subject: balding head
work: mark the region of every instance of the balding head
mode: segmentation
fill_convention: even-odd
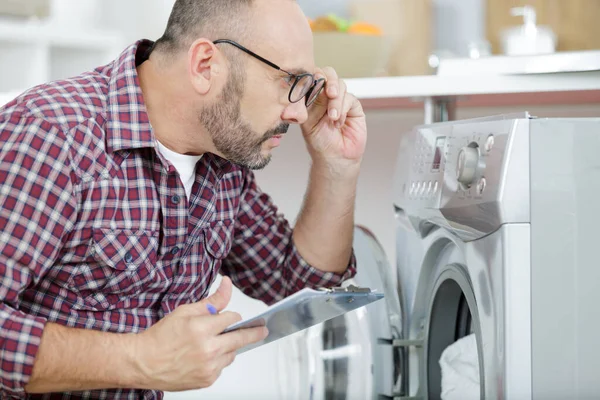
[[[229,38],[239,40],[243,38],[251,39],[249,34],[256,32],[264,22],[264,18],[256,19],[256,11],[261,8],[272,9],[272,5],[265,4],[264,0],[176,0],[172,9],[165,32],[161,38],[157,40],[156,47],[159,51],[172,53],[181,50],[185,51],[197,38],[202,37],[214,40],[220,38]],[[294,3],[296,0],[275,0],[277,1]],[[265,12],[261,11],[259,15]]]
[[[166,29],[163,35],[156,43],[156,50],[171,53],[179,51],[186,51],[196,38],[203,37],[213,40],[223,37],[236,36],[242,36],[247,28],[250,11],[255,0],[176,0],[171,12]]]

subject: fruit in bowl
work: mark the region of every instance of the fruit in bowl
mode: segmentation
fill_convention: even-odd
[[[351,21],[332,15],[328,15],[309,21],[313,32],[316,64],[320,66],[330,66],[336,69],[339,76],[343,78],[369,77],[383,75],[388,61],[390,48],[389,41],[378,26],[362,21]]]
[[[380,28],[376,25],[360,21],[353,21],[342,18],[332,14],[320,17],[315,20],[310,20],[310,24],[313,32],[339,32],[351,34],[368,35],[382,36],[383,34]]]

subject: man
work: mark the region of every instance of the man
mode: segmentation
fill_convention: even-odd
[[[268,332],[262,327],[220,335],[227,326],[240,320],[239,314],[222,311],[230,300],[232,281],[247,294],[271,304],[304,287],[334,286],[355,273],[351,246],[355,190],[366,139],[366,123],[362,108],[333,70],[314,67],[311,30],[294,0],[177,0],[164,35],[155,44],[143,40],[126,49],[115,62],[70,80],[54,82],[29,90],[0,110],[0,301],[0,398],[76,398],[161,399],[163,390],[174,391],[209,387],[244,345],[262,340]],[[265,194],[260,191],[250,170],[264,167],[291,123],[300,124],[312,162],[305,204],[293,231]],[[208,299],[206,294],[217,273],[226,276],[218,291]]]

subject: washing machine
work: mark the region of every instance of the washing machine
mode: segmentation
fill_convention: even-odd
[[[401,321],[399,338],[394,343],[403,354],[401,399],[440,399],[449,394],[442,391],[443,370],[440,361],[443,352],[462,338],[474,337],[475,377],[479,383],[477,398],[514,400],[527,399],[600,399],[600,343],[597,338],[600,331],[600,258],[598,241],[600,180],[600,119],[541,119],[522,113],[509,115],[420,126],[403,136],[395,174],[394,205],[396,216],[398,287]]]
[[[391,399],[400,392],[402,383],[403,349],[396,345],[402,334],[402,323],[401,307],[397,293],[394,270],[391,266],[380,243],[367,227],[357,226],[354,230],[353,245],[358,267],[356,276],[343,284],[370,288],[384,293],[384,299],[318,325],[279,341],[276,381],[279,389],[279,400],[344,400]]]

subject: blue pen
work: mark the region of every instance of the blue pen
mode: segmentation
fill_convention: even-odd
[[[210,314],[212,315],[216,315],[218,312],[216,308],[212,305],[211,304],[207,304],[207,308]]]

